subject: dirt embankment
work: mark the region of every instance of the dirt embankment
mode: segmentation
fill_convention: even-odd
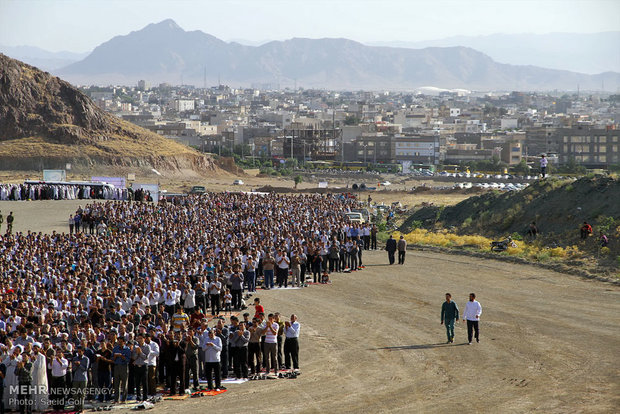
[[[105,165],[112,167],[147,167],[171,171],[189,169],[202,174],[218,173],[219,169],[209,156],[205,156],[186,146],[124,121],[100,109],[92,100],[70,84],[32,66],[0,54],[0,164],[3,170],[17,170],[21,171],[64,168],[67,163],[85,169]]]
[[[585,267],[592,274],[609,273],[616,274],[620,266],[620,181],[610,177],[599,176],[594,178],[583,178],[576,181],[543,180],[535,183],[520,192],[501,193],[492,192],[469,198],[453,206],[443,207],[434,206],[422,208],[406,219],[399,231],[406,233],[419,226],[429,229],[443,228],[458,234],[477,234],[496,239],[502,239],[510,234],[518,240],[525,239],[521,243],[532,243],[543,249],[557,247],[575,246],[586,255],[579,260],[572,260],[575,271]],[[595,228],[591,236],[581,239],[579,230],[585,220]],[[526,232],[533,221],[540,232],[535,240],[530,239]],[[610,242],[602,249],[599,234],[605,234]]]
[[[521,191],[501,193],[493,191],[467,199],[451,207],[431,207],[420,209],[407,219],[401,229],[404,233],[410,231],[415,221],[422,222],[426,228],[439,222],[444,228],[453,227],[463,234],[480,234],[488,236],[499,236],[516,232],[524,233],[531,222],[535,222],[542,233],[562,234],[566,232],[576,233],[584,220],[594,224],[601,216],[620,218],[620,181],[607,177],[596,178],[585,178],[575,181],[541,180]]]

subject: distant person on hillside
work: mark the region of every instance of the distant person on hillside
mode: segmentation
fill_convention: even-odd
[[[402,264],[404,264],[407,245],[407,242],[405,241],[403,236],[401,235],[399,240],[397,244],[398,254],[398,264],[404,265]]]
[[[390,236],[386,243],[385,249],[388,253],[389,264],[391,265],[395,263],[395,258],[394,256],[397,249],[397,243],[395,239],[394,240],[393,235],[390,235]]]
[[[447,343],[454,343],[454,325],[455,321],[458,322],[459,316],[459,311],[458,307],[455,302],[451,301],[451,294],[447,292],[445,296],[446,300],[442,305],[441,312],[441,324],[445,324],[447,337]]]
[[[608,238],[605,234],[601,234],[599,238],[600,243],[601,247],[607,247],[609,242]]]
[[[536,238],[539,231],[537,227],[535,222],[532,222],[529,226],[527,233],[527,234],[531,239],[535,239]]]
[[[545,178],[546,176],[546,171],[548,163],[548,160],[544,154],[541,156],[540,165],[540,171],[542,178]]]
[[[591,225],[585,221],[584,222],[580,229],[580,235],[582,240],[588,239],[586,238],[590,235],[591,235],[593,230]],[[8,223],[8,219],[7,217],[7,221]]]
[[[75,222],[72,214],[71,213],[68,220],[70,235],[72,235],[74,231],[74,226]]]
[[[482,310],[481,306],[479,302],[475,300],[476,296],[475,293],[470,293],[469,300],[465,306],[465,310],[463,314],[463,321],[467,321],[468,339],[468,344],[471,345],[472,341],[472,331],[475,331],[475,335],[476,342],[479,342],[479,321]]]

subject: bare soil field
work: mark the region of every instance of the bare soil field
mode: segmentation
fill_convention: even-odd
[[[188,192],[193,186],[198,185],[204,186],[209,191],[219,192],[224,191],[252,191],[264,186],[281,187],[288,187],[294,192],[294,182],[293,177],[266,177],[258,176],[259,170],[245,170],[245,175],[241,176],[228,173],[215,174],[201,178],[195,174],[164,173],[160,177],[151,171],[138,171],[134,169],[119,168],[115,170],[106,169],[99,171],[94,171],[90,174],[76,174],[71,172],[67,173],[67,180],[90,180],[91,176],[127,176],[127,172],[136,172],[136,183],[145,183],[160,184],[160,188],[172,193],[181,192]],[[386,175],[389,179],[393,179],[395,184],[384,189],[371,191],[355,192],[364,202],[371,195],[373,202],[388,204],[398,202],[411,208],[422,203],[432,203],[436,205],[454,205],[472,196],[466,192],[441,194],[423,192],[414,194],[410,192],[412,187],[424,184],[429,185],[438,184],[433,182],[416,180],[396,181],[392,176]],[[26,179],[41,180],[41,172],[31,171],[0,171],[0,183],[23,183]],[[338,188],[345,192],[351,191],[352,184],[362,182],[359,180],[342,177],[331,180],[329,184],[329,188]],[[317,189],[318,181],[314,182],[303,182],[298,185],[298,189]],[[237,178],[243,180],[244,185],[232,185]],[[67,217],[72,211],[67,209]]]
[[[360,272],[334,275],[332,286],[312,286],[301,290],[269,291],[259,294],[267,310],[298,314],[301,322],[301,376],[294,380],[256,381],[230,387],[228,392],[220,396],[176,403],[166,402],[156,407],[157,412],[199,412],[207,407],[218,412],[239,412],[240,407],[256,407],[258,412],[355,412],[445,412],[446,408],[458,412],[519,413],[537,411],[549,413],[582,412],[616,412],[620,407],[620,337],[619,333],[620,288],[530,267],[444,255],[409,252],[405,266],[387,266],[384,252],[372,252],[366,255],[366,269]],[[462,311],[468,292],[476,292],[483,307],[481,322],[481,343],[468,346],[463,322],[458,323],[455,344],[445,345],[445,329],[439,324],[440,308],[445,291],[451,291]]]
[[[218,396],[159,403],[152,412],[180,413],[199,412],[237,413],[251,409],[261,413],[303,412],[402,413],[425,412],[517,413],[530,412],[559,413],[611,413],[620,411],[620,287],[528,266],[454,255],[408,251],[405,265],[388,266],[385,252],[377,251],[364,254],[365,270],[348,274],[333,274],[331,285],[311,286],[300,290],[262,291],[258,293],[268,312],[297,313],[301,324],[300,351],[301,375],[296,379],[256,381],[230,386],[227,392]],[[0,208],[5,216],[10,208],[16,215],[16,230],[49,231],[60,226],[66,231],[65,218],[81,201],[44,202],[1,202]],[[463,321],[457,324],[455,344],[446,345],[445,328],[440,323],[440,308],[446,292],[451,292],[462,312],[469,292],[475,292],[483,308],[481,319],[481,343],[468,345]]]

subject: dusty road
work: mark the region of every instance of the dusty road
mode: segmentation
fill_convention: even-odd
[[[229,387],[229,391],[219,396],[158,404],[153,412],[179,413],[200,412],[237,413],[250,410],[261,413],[301,412],[306,413],[458,412],[521,413],[525,412],[564,413],[568,412],[609,413],[620,411],[620,287],[531,267],[458,256],[409,251],[404,266],[388,266],[386,254],[382,251],[365,253],[366,270],[349,274],[334,274],[332,285],[314,286],[299,290],[259,292],[267,312],[297,313],[301,322],[300,363],[303,374],[296,380],[256,381]],[[481,343],[468,346],[463,322],[457,323],[455,343],[447,346],[444,327],[440,325],[440,305],[449,290],[462,312],[469,292],[475,292],[484,309],[481,319]],[[49,205],[38,203],[0,203],[4,215],[11,207],[17,215],[16,228],[48,231],[56,226],[64,226],[64,218],[79,202],[53,202]]]
[[[295,380],[258,381],[236,386],[220,397],[157,407],[157,411],[176,412],[200,410],[204,406],[219,412],[240,412],[239,407],[255,405],[262,412],[465,412],[519,413],[536,411],[548,413],[583,412],[617,412],[620,407],[620,332],[620,288],[534,268],[457,256],[409,252],[405,266],[387,266],[384,252],[372,252],[366,255],[367,269],[361,272],[334,275],[332,286],[316,286],[294,291],[269,291],[260,294],[267,310],[298,314],[302,324],[301,351],[302,376]],[[455,345],[445,345],[445,330],[440,324],[440,308],[445,291],[451,291],[462,311],[469,291],[476,292],[483,307],[480,344],[466,345],[466,328],[458,322]]]

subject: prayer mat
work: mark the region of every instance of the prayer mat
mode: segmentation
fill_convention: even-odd
[[[213,396],[218,395],[227,391],[228,390],[218,390],[220,391],[212,390],[202,390],[194,393],[192,393],[192,397],[205,396]]]
[[[164,400],[184,400],[188,398],[190,396],[187,394],[183,394],[185,395],[172,395],[166,396],[165,395]]]

